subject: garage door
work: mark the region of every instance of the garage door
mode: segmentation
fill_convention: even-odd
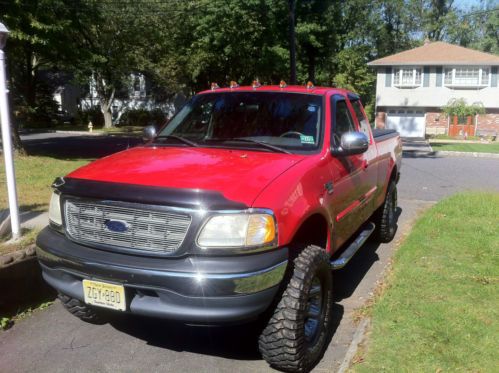
[[[401,137],[412,137],[425,138],[425,119],[424,112],[411,110],[389,110],[387,115],[386,128],[393,129],[397,130],[400,133]]]

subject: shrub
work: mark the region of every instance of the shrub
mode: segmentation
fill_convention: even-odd
[[[75,121],[76,125],[86,126],[91,121],[94,129],[103,127],[104,123],[104,118],[101,111],[97,106],[92,108],[83,110],[79,110],[76,116]]]

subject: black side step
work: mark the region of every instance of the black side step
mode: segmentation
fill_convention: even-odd
[[[330,262],[331,268],[333,270],[337,270],[343,268],[351,259],[370,236],[373,232],[375,228],[375,223],[369,222],[363,229],[356,238],[347,248],[341,255],[340,257]]]

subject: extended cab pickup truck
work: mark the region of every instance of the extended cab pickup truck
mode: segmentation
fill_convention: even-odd
[[[397,185],[401,162],[401,140],[396,132],[372,132],[358,95],[336,88],[286,86],[216,87],[196,95],[158,132],[147,127],[145,144],[95,161],[54,182],[49,214],[50,224],[37,237],[37,253],[45,280],[59,292],[59,298],[68,310],[85,321],[100,322],[109,314],[108,310],[177,320],[191,324],[218,324],[242,322],[258,318],[266,323],[259,338],[260,352],[272,367],[289,371],[307,371],[316,364],[325,349],[332,326],[332,270],[342,268],[371,234],[384,243],[393,239],[396,228]]]

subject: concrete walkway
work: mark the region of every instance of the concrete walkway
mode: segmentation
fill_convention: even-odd
[[[48,219],[48,212],[45,211],[41,212],[35,212],[29,211],[27,212],[23,212],[20,214],[21,226],[28,229],[41,229],[48,225],[49,220]]]
[[[430,152],[432,151],[431,146],[430,146],[428,141],[424,139],[403,138],[402,141],[403,147],[403,151],[406,152]]]

